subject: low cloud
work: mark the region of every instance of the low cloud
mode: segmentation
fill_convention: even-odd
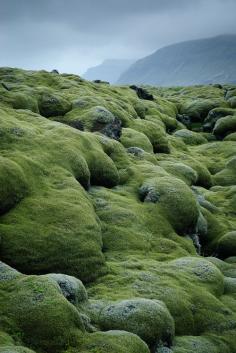
[[[147,55],[163,46],[180,41],[208,37],[228,33],[236,33],[236,23],[235,19],[236,5],[235,0],[146,0],[122,0],[118,1],[112,0],[84,0],[2,0],[0,18],[0,43],[1,47],[0,66],[6,66],[21,67],[31,69],[44,69],[51,70],[56,68],[63,72],[74,72],[81,74],[89,67],[95,65],[108,58],[124,58],[135,59]]]

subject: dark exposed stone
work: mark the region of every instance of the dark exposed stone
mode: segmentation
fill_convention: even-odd
[[[141,99],[149,100],[153,101],[154,99],[153,95],[151,94],[146,90],[140,87],[138,87],[135,85],[131,85],[130,88],[134,90],[135,92],[136,90],[137,96]]]
[[[54,74],[59,74],[59,71],[55,69],[54,69],[50,72]]]
[[[84,126],[82,122],[78,120],[76,120],[71,122],[70,121],[70,126],[77,129],[81,131],[84,131]]]
[[[109,85],[110,83],[108,81],[104,81],[97,79],[98,80],[94,80],[93,83],[101,84],[105,84]]]
[[[220,84],[219,84],[215,83],[217,84],[213,84],[211,85],[215,88],[223,89],[223,86]]]
[[[188,115],[184,114],[177,114],[176,119],[187,127],[190,128],[191,128],[191,119]]]
[[[101,132],[105,135],[113,139],[118,140],[121,136],[122,131],[121,122],[118,118],[115,118],[114,121],[106,125],[104,129]]]
[[[78,279],[74,277],[62,274],[52,273],[47,275],[50,278],[58,284],[62,293],[66,299],[70,302],[75,305],[79,304],[79,303],[87,301],[87,293],[85,288],[82,282]]]
[[[38,102],[39,110],[41,115],[45,117],[56,116],[64,115],[69,111],[71,110],[71,103],[64,98],[60,96],[53,95],[49,93],[45,93],[43,94],[42,94]]]
[[[144,154],[144,150],[142,148],[136,147],[129,147],[128,149],[127,147],[127,152],[134,155],[136,157],[140,157]]]

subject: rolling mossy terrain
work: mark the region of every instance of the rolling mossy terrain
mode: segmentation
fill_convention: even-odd
[[[0,73],[0,261],[0,353],[218,353],[236,353],[236,88],[232,85],[215,85],[171,88],[145,87],[146,99],[138,96],[136,91],[127,86],[110,86],[106,84],[88,82],[75,75],[1,68]]]

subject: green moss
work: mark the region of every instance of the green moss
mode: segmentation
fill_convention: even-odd
[[[87,302],[88,298],[86,290],[82,282],[76,278],[71,276],[61,274],[53,273],[55,274],[52,273],[45,276],[50,279],[55,283],[57,283],[59,287],[61,292],[67,300],[73,304],[73,305],[78,306],[83,304]]]
[[[144,133],[140,132],[137,131],[130,128],[123,128],[122,131],[122,135],[120,140],[124,147],[128,148],[131,147],[137,147],[141,148],[147,152],[151,153],[152,151],[153,153],[153,148],[151,143],[147,136]]]
[[[102,332],[94,333],[90,335],[85,336],[79,349],[80,350],[70,350],[65,353],[75,353],[79,352],[83,353],[87,353],[91,352],[96,353],[137,353],[135,352],[144,353],[148,353],[150,352],[147,346],[139,337],[134,334],[123,331],[115,331]]]
[[[231,256],[235,256],[236,254],[236,232],[234,231],[233,231],[226,234],[219,240],[218,245],[218,250],[221,257],[225,258]]]
[[[183,130],[179,130],[174,133],[174,136],[180,138],[188,145],[196,145],[200,144],[207,143],[207,141],[203,136],[198,133],[185,129],[181,129]]]
[[[231,108],[219,107],[220,108],[215,108],[210,111],[204,121],[203,128],[206,131],[212,131],[214,127],[217,120],[223,117],[231,115],[234,115],[235,111],[232,109]]]
[[[105,108],[101,106],[95,106],[89,109],[78,108],[74,109],[68,113],[63,117],[62,121],[70,125],[71,126],[78,128],[82,130],[93,131],[98,131],[102,130],[107,126],[105,125],[112,124],[115,120],[115,118],[113,114]]]
[[[104,259],[101,250],[102,245],[101,238],[100,227],[97,221],[94,211],[83,193],[79,192],[80,186],[76,192],[76,188],[72,189],[67,188],[49,193],[45,193],[45,198],[36,197],[32,197],[22,202],[21,206],[5,216],[2,220],[1,227],[2,245],[1,247],[2,259],[25,273],[34,273],[63,272],[77,276],[83,280],[90,281],[105,271]],[[67,201],[63,195],[67,194]],[[61,197],[64,197],[63,203]],[[80,203],[83,198],[83,204]],[[28,214],[31,215],[29,219]]]
[[[49,92],[44,92],[40,97],[38,103],[40,113],[42,116],[49,117],[64,115],[71,109],[71,103],[62,97],[58,95],[54,95]]]
[[[219,244],[226,244],[225,236],[236,229],[235,160],[236,147],[229,129],[217,141],[212,131],[217,121],[228,116],[234,120],[236,110],[230,107],[230,92],[224,100],[224,91],[236,89],[234,85],[224,85],[223,89],[211,86],[167,88],[153,87],[146,88],[154,97],[153,101],[140,100],[134,91],[127,87],[100,85],[88,82],[75,75],[28,71],[0,67],[0,146],[2,155],[0,160],[1,202],[0,232],[1,236],[1,259],[30,276],[23,275],[3,264],[0,265],[1,306],[0,335],[1,349],[19,352],[30,349],[40,352],[103,352],[147,353],[150,349],[161,353],[201,351],[235,353],[235,283],[236,273],[233,253],[222,255],[228,262],[217,259]],[[177,120],[177,113],[189,115],[194,132],[189,130],[186,142],[177,136],[186,127]],[[100,332],[114,323],[114,311],[120,328],[136,332],[150,344],[149,348],[141,338],[129,332],[118,331]],[[116,132],[122,132],[121,139],[107,133],[108,125],[113,134],[114,122],[118,124]],[[130,311],[129,321],[121,318],[127,307]],[[173,320],[176,328],[172,347],[167,347],[173,337]],[[130,316],[135,302],[134,319]],[[151,305],[137,306],[137,302]],[[230,244],[229,251],[233,249],[233,240]],[[199,240],[198,251],[198,256],[195,246]]]
[[[119,182],[119,174],[117,169],[111,158],[109,157],[105,154],[100,152],[101,151],[95,151],[97,152],[92,152],[88,153],[88,155],[87,160],[90,172],[91,178],[91,184],[94,185],[101,185],[107,187],[112,187],[118,184]]]
[[[196,183],[198,176],[195,170],[183,163],[179,162],[180,163],[175,162],[161,161],[160,164],[167,172],[180,179],[186,182],[186,184],[191,185]]]
[[[203,353],[207,352],[212,353],[219,353],[223,352],[228,353],[230,352],[230,350],[226,343],[219,337],[213,336],[185,336],[181,337],[177,337],[175,343],[173,350],[174,353]]]
[[[14,345],[14,341],[12,337],[6,333],[1,331],[0,332],[0,347],[3,346],[9,346]]]
[[[32,350],[25,347],[19,346],[11,346],[3,345],[5,346],[0,346],[0,352],[3,353],[33,353],[36,352]]]
[[[236,107],[236,96],[234,96],[228,99],[228,103],[229,103],[231,108],[235,109]]]
[[[236,132],[235,132],[233,133],[232,133],[228,135],[223,139],[226,141],[236,141]]]
[[[183,103],[180,109],[180,113],[188,115],[193,121],[203,121],[206,117],[210,110],[220,106],[224,106],[228,107],[226,103],[224,103],[223,99],[214,99],[216,100],[210,99],[196,99],[194,100],[190,100]]]
[[[216,184],[224,186],[230,185],[234,185],[235,184],[236,176],[236,158],[234,157],[227,162],[224,169],[214,175],[214,180]]]
[[[178,179],[170,177],[165,177],[163,178],[151,179],[144,182],[139,191],[140,197],[142,201],[148,202],[152,202],[156,203],[160,210],[170,222],[176,231],[181,234],[187,233],[192,231],[195,226],[197,221],[198,213],[196,202],[194,197],[192,193],[188,188],[185,183]]]
[[[1,327],[7,332],[11,334],[13,338],[30,347],[51,352],[56,352],[64,348],[68,344],[74,345],[84,330],[83,323],[79,313],[60,293],[56,285],[44,277],[26,276],[21,275],[13,280],[6,280],[1,283]]]
[[[214,135],[218,138],[223,138],[229,134],[235,132],[236,130],[236,116],[228,116],[218,119],[213,130]]]
[[[146,120],[141,120],[137,119],[132,122],[132,123],[131,127],[135,130],[145,134],[148,138],[151,143],[152,144],[154,153],[162,152],[165,153],[169,153],[169,149],[168,140],[166,135],[165,130],[162,125],[162,124],[159,123]]]
[[[8,159],[9,158],[0,157],[0,215],[8,211],[18,203],[26,196],[28,188],[26,178],[22,169],[14,162]]]
[[[4,92],[2,99],[4,99],[6,103],[12,106],[12,108],[17,109],[23,109],[30,110],[37,113],[38,111],[38,107],[37,100],[33,97],[32,97],[27,94],[29,92],[22,93],[12,92],[8,93]]]
[[[153,301],[145,299],[132,299],[110,304],[101,310],[99,317],[99,321],[100,327],[104,330],[115,329],[131,332],[136,334],[150,345],[152,345],[160,341],[166,343],[170,344],[174,335],[174,323],[172,318],[164,304],[159,301]]]

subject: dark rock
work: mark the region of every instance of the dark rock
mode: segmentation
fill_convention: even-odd
[[[212,87],[220,89],[223,89],[223,86],[220,84],[219,84],[215,83],[217,84],[212,84]]]
[[[41,115],[45,117],[63,116],[68,112],[71,110],[71,103],[69,102],[64,98],[58,95],[53,95],[49,93],[43,93],[38,102],[39,110]]]
[[[191,123],[192,125],[191,119],[188,115],[184,114],[177,114],[176,119],[187,127],[190,128],[191,128]]]
[[[88,299],[86,290],[82,282],[78,279],[74,277],[68,275],[60,274],[55,274],[51,273],[53,274],[48,274],[47,277],[50,278],[58,284],[62,293],[67,300],[73,304],[76,305],[87,301],[87,298]]]
[[[68,124],[72,127],[81,131],[84,131],[84,125],[81,121],[77,120],[75,120],[69,123],[71,124]]]
[[[97,80],[93,80],[93,83],[101,84],[105,84],[109,85],[111,84],[107,81],[103,81],[98,79]]]
[[[113,138],[111,139],[119,140],[119,139],[121,136],[122,131],[121,122],[118,118],[115,118],[114,121],[106,125],[104,129],[101,130],[102,133],[108,137]]]
[[[129,147],[128,149],[127,147],[127,152],[134,155],[136,157],[141,157],[144,153],[145,152],[142,148],[136,147]]]
[[[54,69],[50,72],[54,74],[59,74],[59,71],[55,69]]]
[[[137,96],[141,99],[149,100],[153,101],[154,99],[153,95],[151,94],[146,90],[140,87],[138,87],[135,85],[131,85],[130,88],[134,90],[135,92],[136,90]]]

